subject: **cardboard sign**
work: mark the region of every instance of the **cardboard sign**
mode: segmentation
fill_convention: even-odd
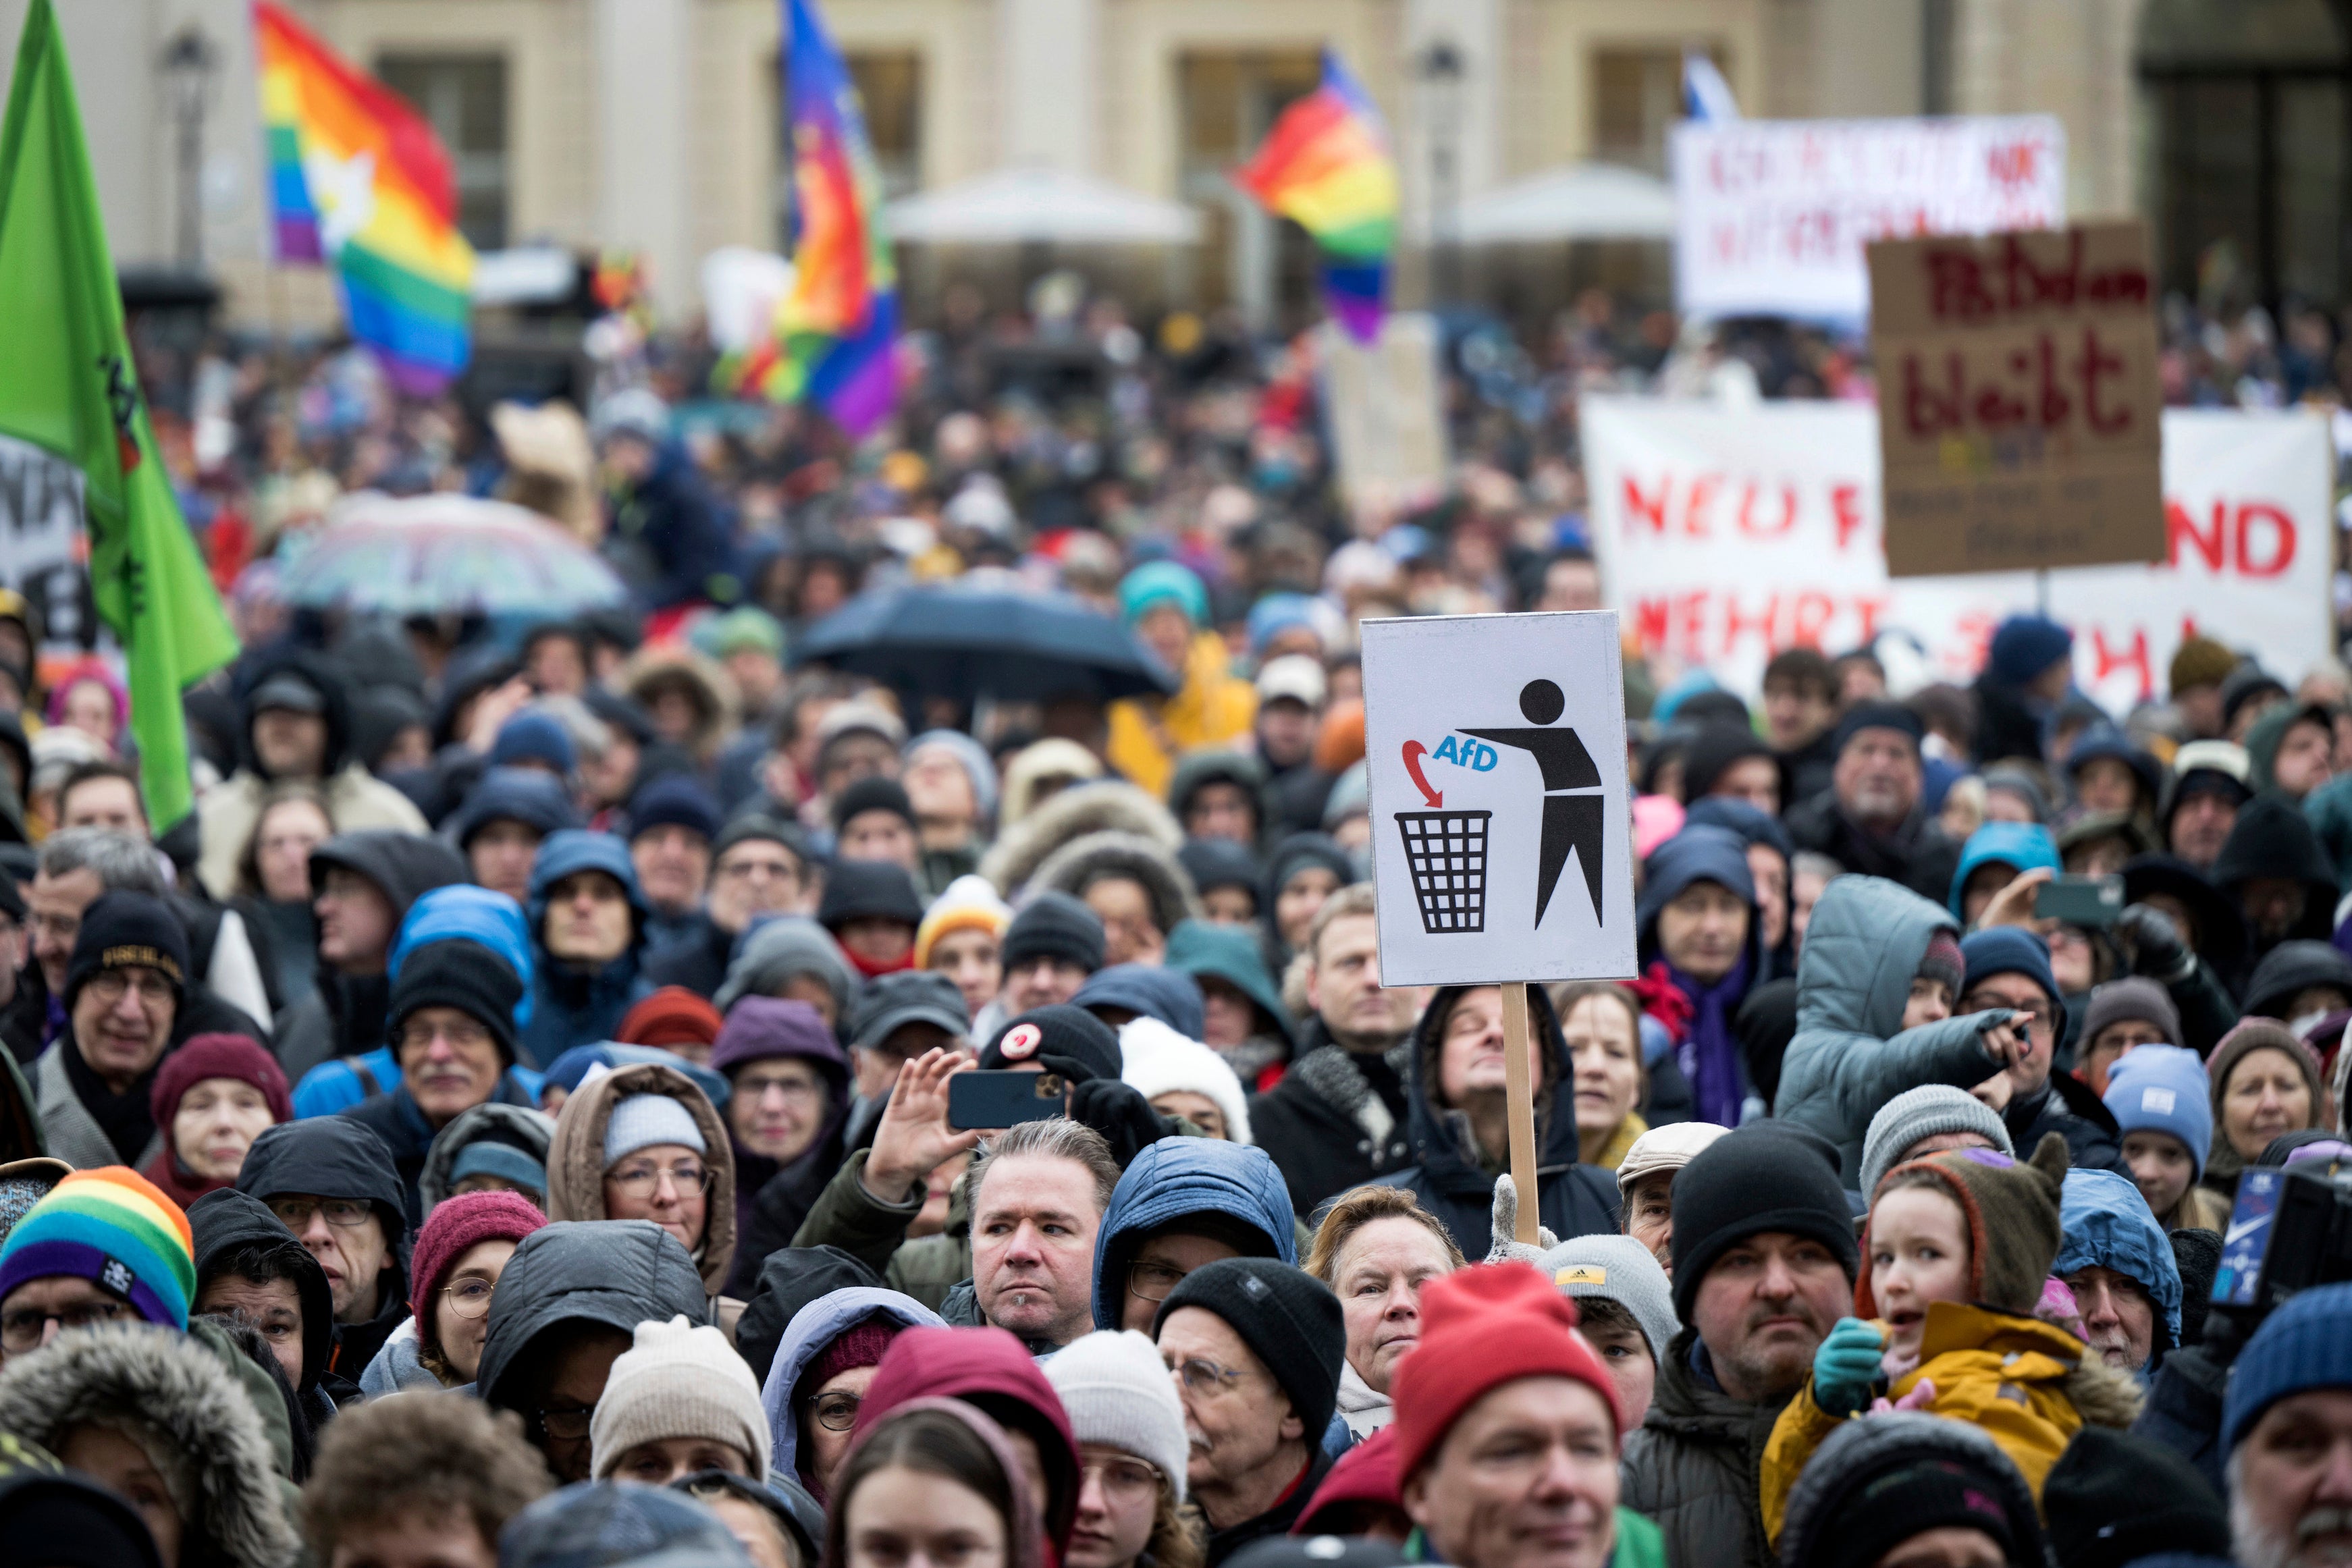
[[[2132,220],[1969,238],[1880,241],[1867,249],[1874,297],[1873,343],[1879,396],[1886,569],[1896,577],[2161,560],[2167,550],[2159,473],[2161,407],[2153,281],[2145,225]]]
[[[1969,683],[2000,618],[2037,604],[2036,579],[2025,572],[1889,580],[1880,547],[1877,416],[1866,406],[1784,401],[1741,412],[1695,402],[1588,397],[1581,412],[1593,536],[1610,601],[1623,612],[1635,644],[1675,671],[1703,664],[1735,690],[1753,697],[1771,653],[1800,643],[1843,652],[1889,631],[1916,647],[1916,678]],[[2316,413],[2168,410],[2162,414],[2166,559],[2158,564],[2064,569],[2047,574],[2051,613],[2074,629],[2077,684],[2117,712],[2165,690],[2168,664],[2181,639],[2201,626],[2292,683],[2332,653],[2333,453],[2326,421]]]
[[[1392,312],[1383,319],[1380,342],[1367,348],[1328,322],[1317,329],[1316,342],[1339,476],[1352,506],[1408,507],[1439,496],[1447,481],[1448,459],[1437,365],[1440,338],[1434,319],[1424,313]]]
[[[1972,234],[2056,226],[2065,222],[2065,140],[2056,118],[2035,116],[1841,120],[1684,121],[1671,132],[1670,157],[1676,204],[1676,293],[1681,310],[1698,316],[1778,314],[1860,321],[1871,308],[1864,246],[1884,236]]]
[[[1619,619],[1611,612],[1370,620],[1362,625],[1362,653],[1381,977],[1387,986],[1629,977],[1636,972]]]

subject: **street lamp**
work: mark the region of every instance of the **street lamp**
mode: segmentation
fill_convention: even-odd
[[[1414,58],[1414,73],[1426,89],[1431,176],[1434,292],[1440,304],[1457,302],[1461,289],[1458,225],[1459,191],[1458,150],[1466,65],[1461,50],[1448,38],[1433,39]]]
[[[191,21],[170,39],[159,62],[173,121],[178,168],[177,264],[189,272],[200,269],[203,260],[202,169],[203,128],[219,68],[218,50],[196,24]]]

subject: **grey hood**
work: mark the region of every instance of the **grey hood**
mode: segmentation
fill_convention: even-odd
[[[535,1109],[491,1102],[469,1108],[449,1122],[432,1141],[418,1181],[424,1214],[428,1219],[434,1207],[450,1196],[451,1174],[457,1156],[466,1146],[487,1135],[518,1147],[545,1165],[554,1129],[554,1119]]]
[[[796,1387],[803,1371],[843,1333],[870,1316],[880,1315],[902,1326],[947,1326],[940,1316],[902,1292],[877,1287],[856,1286],[837,1290],[807,1303],[790,1320],[760,1396],[770,1427],[773,1453],[771,1469],[774,1473],[796,1478],[797,1424],[793,1412]]]
[[[516,1373],[528,1363],[524,1353],[543,1331],[565,1322],[589,1322],[633,1333],[636,1323],[683,1315],[694,1324],[711,1321],[701,1273],[677,1239],[648,1219],[553,1222],[524,1239],[503,1270],[493,1301],[475,1388],[492,1406],[519,1409],[530,1394]]]
[[[1799,972],[1798,1030],[1827,1030],[1885,1039],[1899,1032],[1911,982],[1937,929],[1958,931],[1950,913],[1893,882],[1874,877],[1850,875],[1834,879],[1819,898],[1807,928]]]

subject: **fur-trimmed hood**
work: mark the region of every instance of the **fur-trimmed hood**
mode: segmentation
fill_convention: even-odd
[[[184,1568],[284,1568],[297,1560],[301,1543],[289,1518],[263,1423],[236,1378],[205,1345],[183,1334],[144,1324],[107,1324],[69,1332],[38,1354],[11,1359],[0,1373],[0,1428],[54,1450],[67,1428],[83,1422],[135,1420],[161,1435],[191,1470],[196,1490],[194,1517],[187,1520],[180,1560]]]
[[[1047,860],[1074,840],[1097,832],[1115,831],[1137,836],[1163,849],[1171,866],[1184,836],[1175,819],[1159,800],[1134,785],[1114,781],[1073,787],[1052,797],[1034,811],[1007,826],[982,862],[981,873],[1008,899],[1033,881]]]
[[[1029,885],[1031,891],[1059,891],[1082,899],[1087,885],[1108,875],[1129,878],[1143,885],[1151,899],[1154,921],[1163,935],[1172,933],[1181,921],[1204,917],[1190,875],[1171,850],[1145,835],[1118,831],[1090,832],[1066,842],[1039,866]]]
[[[698,711],[697,725],[686,746],[699,758],[707,760],[736,727],[740,704],[738,689],[731,676],[719,664],[688,646],[667,645],[643,648],[625,665],[621,679],[622,692],[650,712],[655,691],[665,683],[683,683]]]
[[[731,1269],[736,1243],[736,1203],[733,1148],[728,1127],[699,1087],[683,1071],[656,1062],[622,1066],[587,1081],[564,1102],[548,1153],[548,1210],[551,1220],[606,1220],[603,1183],[604,1135],[617,1102],[637,1094],[661,1094],[682,1102],[691,1113],[707,1145],[702,1160],[712,1179],[707,1197],[703,1243],[694,1258],[709,1295],[718,1295]]]
[[[464,1110],[435,1136],[418,1180],[424,1212],[428,1218],[433,1208],[451,1196],[451,1173],[457,1156],[467,1145],[483,1139],[509,1145],[546,1164],[554,1128],[554,1119],[530,1107],[505,1104],[493,1101]]]

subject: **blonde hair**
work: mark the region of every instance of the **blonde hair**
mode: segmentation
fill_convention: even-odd
[[[1421,1207],[1413,1194],[1402,1188],[1370,1185],[1342,1194],[1326,1207],[1303,1265],[1306,1270],[1327,1285],[1333,1285],[1338,1254],[1357,1231],[1372,1222],[1386,1218],[1408,1219],[1427,1228],[1439,1241],[1453,1270],[1465,1267],[1465,1257],[1443,1222]]]

